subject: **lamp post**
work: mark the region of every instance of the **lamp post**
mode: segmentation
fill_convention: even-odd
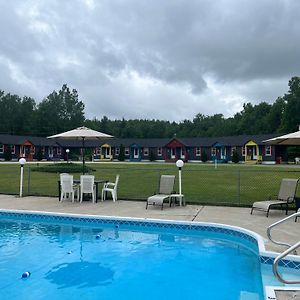
[[[20,191],[19,196],[22,197],[23,184],[23,180],[24,166],[25,162],[26,164],[26,159],[24,158],[20,158],[19,162],[21,167],[20,174]]]
[[[66,149],[66,153],[67,163],[69,162],[69,154],[70,150],[68,149]]]
[[[178,166],[179,174],[179,194],[182,195],[182,191],[181,178],[181,170],[184,164],[185,163],[181,160],[177,160],[176,163],[177,168]]]

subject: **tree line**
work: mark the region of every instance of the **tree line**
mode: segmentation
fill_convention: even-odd
[[[170,138],[174,136],[181,137],[206,137],[250,134],[286,133],[296,131],[300,122],[300,77],[292,77],[288,84],[289,88],[287,93],[279,97],[271,104],[264,102],[255,105],[248,103],[243,103],[243,109],[232,117],[226,118],[221,114],[216,114],[209,116],[199,113],[191,120],[184,120],[180,122],[174,122],[158,120],[136,119],[129,119],[111,120],[107,117],[89,119],[85,118],[84,103],[80,100],[76,89],[70,89],[65,83],[58,92],[54,91],[37,104],[33,98],[14,95],[0,90],[0,133],[5,134],[46,136],[72,129],[83,125],[112,135],[121,138]]]

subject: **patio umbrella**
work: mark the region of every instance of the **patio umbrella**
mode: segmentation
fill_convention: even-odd
[[[300,145],[300,131],[296,131],[298,132],[295,132],[280,136],[263,141],[264,143],[278,145],[286,145],[295,146]]]
[[[84,175],[85,159],[85,140],[93,140],[105,138],[112,138],[113,136],[100,132],[91,129],[86,127],[78,127],[78,128],[65,132],[47,137],[48,138],[68,139],[75,140],[81,140],[82,142],[83,165],[83,173]]]

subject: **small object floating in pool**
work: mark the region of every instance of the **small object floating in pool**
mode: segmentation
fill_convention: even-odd
[[[99,235],[98,233],[96,236],[96,239],[100,239],[101,237],[100,233]]]
[[[27,271],[28,272],[24,272],[22,275],[22,278],[28,278],[31,274],[31,273]]]
[[[68,254],[72,254],[72,251],[68,251]]]
[[[115,228],[119,228],[119,225],[115,225]]]

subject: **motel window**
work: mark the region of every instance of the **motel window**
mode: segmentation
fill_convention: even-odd
[[[129,148],[127,146],[125,149],[125,155],[127,155],[128,157],[129,153]]]
[[[232,147],[231,148],[231,156],[233,156],[233,153],[238,151],[235,150],[237,150],[235,146],[234,146]]]
[[[11,153],[14,154],[15,154],[15,145],[12,145],[11,148]]]
[[[212,156],[216,156],[216,148],[215,147],[211,149],[211,154]]]
[[[34,156],[35,152],[35,148],[36,147],[32,146],[30,148],[30,154],[33,154]]]
[[[162,149],[163,148],[159,147],[157,149],[157,155],[160,156],[162,155]]]
[[[59,146],[57,149],[57,154],[60,155],[61,155],[61,148]]]
[[[3,154],[4,152],[4,145],[2,143],[0,146],[0,153]]]
[[[245,156],[245,147],[242,147],[242,156]]]
[[[196,156],[201,156],[201,147],[196,147]]]
[[[120,148],[116,148],[115,151],[115,155],[118,156],[120,152]]]
[[[144,155],[147,156],[149,155],[149,148],[144,148]]]
[[[265,148],[265,155],[267,156],[271,156],[272,154],[272,150],[271,145],[266,145]]]
[[[99,155],[101,154],[101,148],[99,147],[97,148],[96,149],[96,154]]]
[[[45,155],[45,147],[42,147],[42,155]]]

